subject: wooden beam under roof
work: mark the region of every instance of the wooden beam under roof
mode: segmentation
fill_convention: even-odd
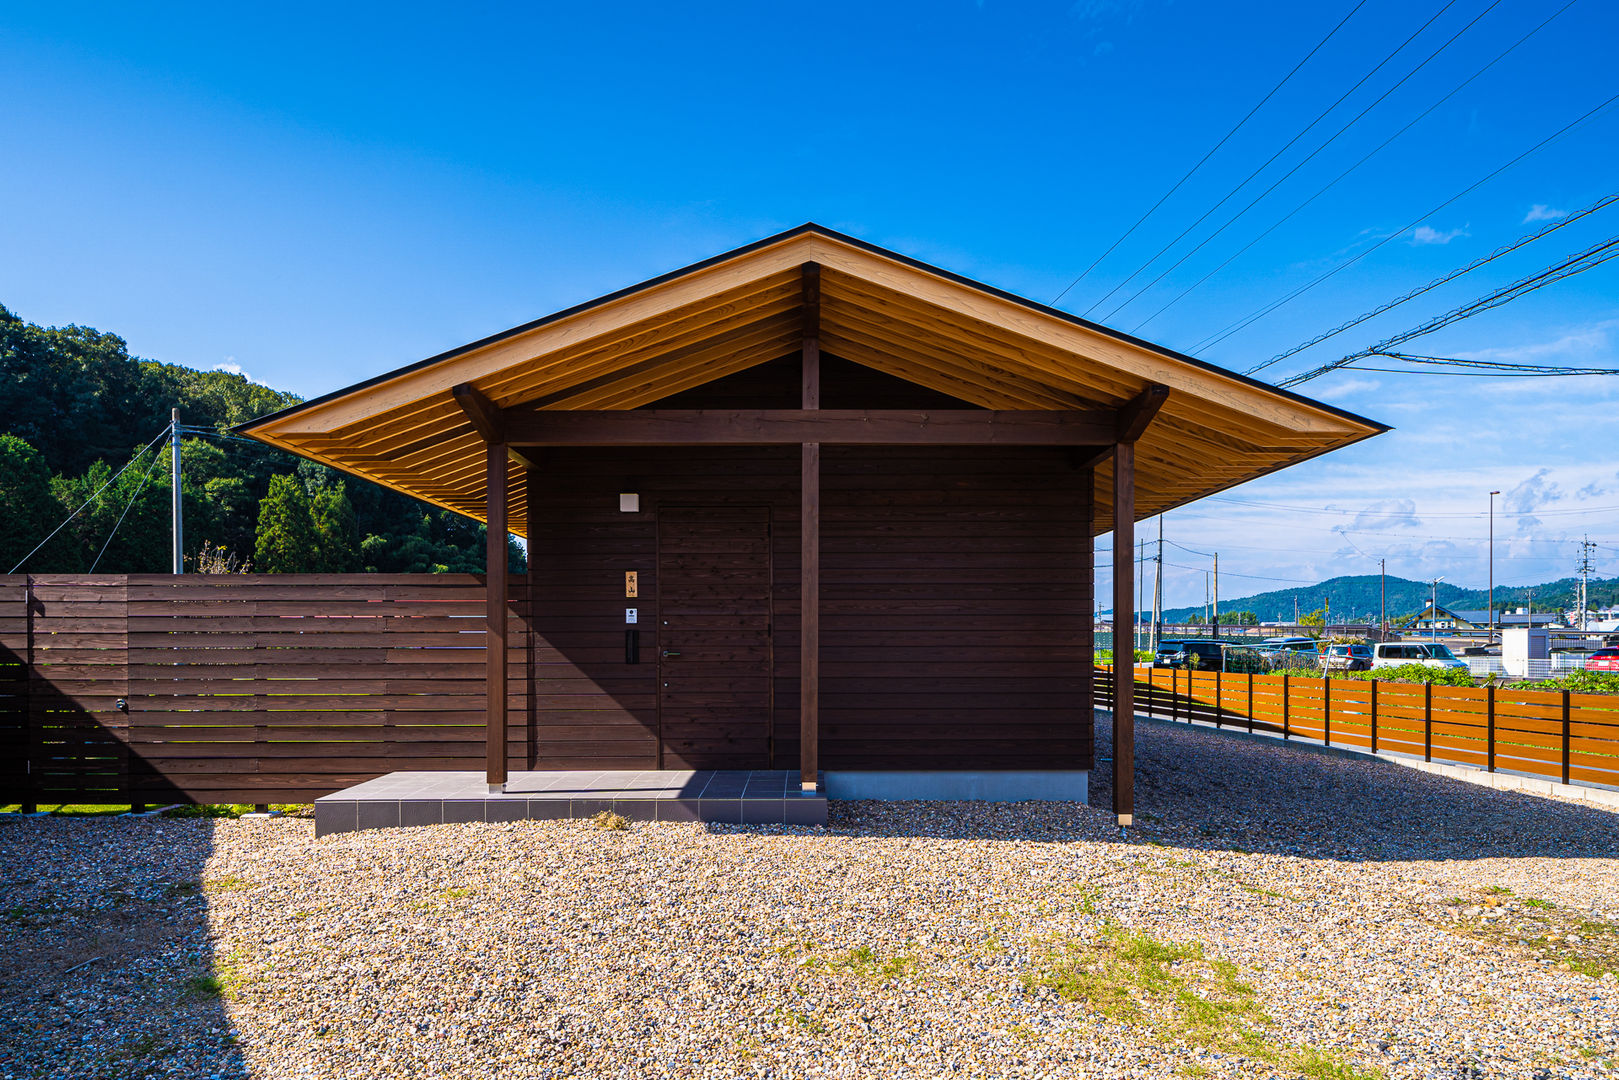
[[[759,409],[751,410],[546,410],[538,411],[506,410],[507,442],[515,446],[760,445],[801,444],[805,442],[848,445],[997,445],[1052,446],[1101,445],[1115,442],[1118,414],[1113,410],[1042,411],[952,410],[871,410]]]

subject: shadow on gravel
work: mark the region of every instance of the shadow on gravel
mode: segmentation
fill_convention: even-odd
[[[214,1077],[231,1080],[250,1076],[232,1039],[222,997],[229,992],[229,967],[212,955],[207,933],[208,894],[232,883],[206,881],[203,867],[213,848],[213,822],[156,818],[14,818],[0,822],[0,1050],[0,1075],[21,1078],[78,1078]]]
[[[1495,857],[1619,858],[1619,812],[1468,784],[1378,760],[1327,756],[1283,743],[1256,743],[1197,728],[1150,723],[1137,724],[1136,827],[1121,834],[1111,812],[1111,725],[1103,719],[1095,729],[1098,765],[1091,775],[1090,806],[1060,803],[930,803],[830,802],[830,833],[858,837],[955,838],[1018,842],[1154,842],[1193,849],[1275,853],[1315,859],[1355,861],[1466,860]]]
[[[1619,812],[1473,785],[1378,760],[1327,756],[1279,742],[1272,746],[1184,725],[1137,723],[1136,833],[1187,847],[1272,852],[1330,860],[1468,860],[1495,857],[1619,858]],[[1092,773],[1092,803],[1099,808],[1111,805],[1110,761]],[[1111,758],[1111,723],[1097,721],[1097,759]]]

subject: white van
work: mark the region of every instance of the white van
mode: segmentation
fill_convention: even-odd
[[[1380,643],[1373,646],[1372,670],[1415,664],[1430,668],[1468,670],[1468,665],[1453,655],[1446,645],[1436,643],[1404,642],[1400,643]]]

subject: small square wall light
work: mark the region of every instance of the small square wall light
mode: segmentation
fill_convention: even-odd
[[[640,501],[638,493],[619,493],[619,511],[626,513],[638,513],[640,510]]]

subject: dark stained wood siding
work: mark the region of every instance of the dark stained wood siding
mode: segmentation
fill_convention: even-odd
[[[1092,545],[1088,533],[1090,478],[1063,451],[1032,448],[827,448],[823,452],[821,767],[825,769],[980,769],[1091,768],[1091,682]],[[648,768],[657,765],[659,714],[658,516],[662,507],[771,508],[774,696],[772,765],[791,768],[798,760],[798,450],[792,447],[657,450],[557,450],[546,455],[538,482],[530,561],[536,587],[535,764],[543,768]],[[823,358],[823,406],[831,408],[960,408],[965,403],[834,358]],[[666,408],[792,407],[799,392],[796,356],[660,401]],[[623,609],[639,607],[642,664],[623,662]],[[625,570],[640,573],[640,600],[622,597]],[[639,493],[641,513],[619,513],[618,493]],[[664,731],[683,721],[665,705]]]

